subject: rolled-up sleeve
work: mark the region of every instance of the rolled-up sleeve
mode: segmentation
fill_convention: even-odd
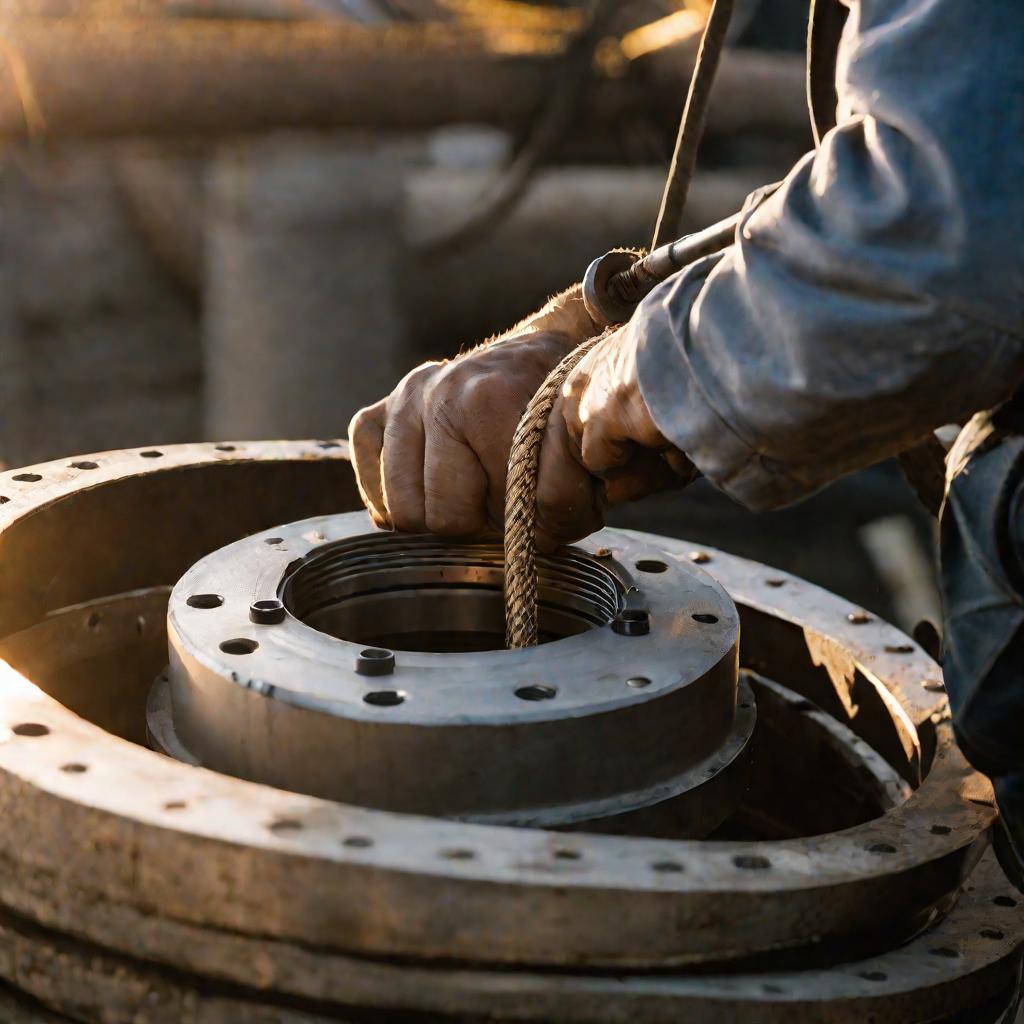
[[[791,172],[778,192],[746,211],[733,246],[684,270],[649,295],[626,328],[636,340],[641,390],[659,427],[714,483],[751,508],[770,508],[798,500],[841,475],[895,454],[944,424],[1003,401],[1024,375],[1024,54],[1024,7],[1015,0],[862,0],[852,5],[838,64],[839,125]]]

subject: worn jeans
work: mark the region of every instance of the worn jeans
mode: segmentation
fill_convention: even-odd
[[[942,585],[946,624],[945,678],[958,742],[973,765],[992,779],[1002,819],[1002,831],[996,844],[1006,871],[1020,888],[1024,875],[1024,614],[1024,402],[1013,401],[997,413],[977,415],[960,436],[950,456],[948,493],[941,524]]]

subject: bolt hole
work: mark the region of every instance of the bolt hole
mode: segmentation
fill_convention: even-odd
[[[653,559],[644,559],[636,561],[635,566],[638,571],[651,574],[658,574],[666,572],[668,568],[667,564],[662,561]]]
[[[170,812],[177,811],[186,809],[187,805],[187,802],[183,800],[171,800],[163,804],[163,810]]]
[[[406,700],[406,696],[402,691],[388,690],[368,692],[363,697],[363,701],[370,705],[380,707],[393,707],[401,704]]]
[[[692,619],[697,622],[703,624],[716,624],[719,620],[716,615],[708,613],[696,613],[691,616]]]
[[[13,476],[12,480],[19,482],[32,483],[42,481],[42,476],[34,473],[21,473]]]
[[[934,956],[949,959],[957,959],[960,955],[959,951],[948,947],[939,947],[929,950],[929,953]]]
[[[743,710],[748,710],[753,706],[749,703],[745,702],[739,704],[738,707]]]
[[[879,971],[866,971],[859,974],[862,979],[873,982],[883,982],[889,979],[886,973]]]
[[[1018,904],[1017,900],[1009,896],[1002,895],[1002,896],[995,897],[993,901],[994,905],[1004,908],[1016,908]]]
[[[784,579],[778,578],[772,578],[765,581],[767,586],[774,588],[780,588],[784,586],[788,582]]]
[[[206,593],[191,595],[187,600],[187,605],[192,608],[208,610],[222,606],[224,603],[224,598],[217,594]]]
[[[651,865],[652,870],[659,873],[680,873],[684,871],[683,865],[675,861],[667,860],[653,862]]]
[[[881,855],[895,854],[897,851],[895,846],[887,843],[878,843],[868,847],[868,852]]]
[[[143,635],[145,632],[147,623],[144,616],[137,616],[135,624],[135,628],[138,635]]]
[[[265,539],[264,543],[271,546],[276,545],[283,543],[283,538],[279,537],[273,537]]]
[[[473,850],[462,848],[454,848],[441,851],[441,856],[446,859],[460,861],[467,861],[475,859],[476,854]]]
[[[1003,931],[996,929],[982,929],[979,934],[983,938],[995,941],[999,941],[1005,939],[1005,934]]]
[[[708,553],[701,551],[694,551],[689,554],[690,560],[696,564],[705,564],[711,561],[711,557]]]
[[[781,987],[773,984],[763,984],[762,989],[766,994],[779,995],[784,994],[785,990]]]
[[[520,687],[515,690],[515,696],[521,700],[534,702],[552,699],[556,697],[557,693],[557,688],[537,684]]]
[[[336,441],[322,440],[317,443],[317,447],[323,450],[337,449],[341,447],[340,443]]]
[[[632,677],[626,680],[626,685],[631,688],[637,689],[644,688],[650,685],[651,681],[648,677],[639,677]]]
[[[259,645],[256,641],[246,638],[234,638],[221,642],[220,647],[221,652],[231,655],[247,655],[252,653],[257,649]]]
[[[215,444],[215,450],[223,452],[233,452],[236,450],[236,446],[232,444]]]
[[[70,774],[81,774],[88,771],[88,766],[80,763],[69,763],[61,766],[60,770],[65,773]]]
[[[36,738],[48,736],[51,730],[47,726],[40,723],[27,722],[15,725],[12,730],[14,734],[23,737]]]
[[[771,862],[765,857],[757,855],[738,855],[733,858],[733,862],[736,867],[745,870],[767,870],[771,868]]]
[[[816,706],[813,702],[803,699],[798,701],[794,702],[793,707],[796,711],[803,713],[811,712],[817,710]]]
[[[856,611],[848,614],[847,619],[852,624],[858,625],[865,624],[871,621],[871,616],[862,611]]]
[[[582,857],[582,853],[577,849],[565,847],[555,848],[553,852],[554,859],[565,861],[579,861]]]
[[[139,453],[141,458],[154,459],[163,457],[163,453],[161,451],[153,450],[147,450]]]
[[[77,470],[81,470],[85,471],[98,469],[98,464],[92,461],[86,461],[80,461],[72,462],[69,467]]]
[[[943,681],[927,679],[921,682],[922,688],[929,692],[945,692],[945,685]]]
[[[942,836],[950,834],[952,830],[950,827],[938,824],[931,826],[930,830],[931,834]]]
[[[97,630],[101,622],[101,614],[94,612],[87,617],[87,627],[92,631]]]
[[[363,836],[349,836],[343,840],[342,845],[349,848],[356,849],[367,849],[373,846],[374,842],[371,838]]]
[[[304,827],[302,823],[295,819],[283,818],[276,820],[269,825],[269,830],[275,834],[283,834],[301,831]]]
[[[914,646],[907,644],[896,644],[894,645],[886,645],[884,649],[887,653],[894,654],[900,654],[902,655],[914,653]]]

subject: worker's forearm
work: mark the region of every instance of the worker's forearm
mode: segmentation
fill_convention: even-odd
[[[798,500],[834,479],[904,450],[931,430],[1004,400],[1024,370],[1024,341],[968,319],[926,298],[845,293],[840,289],[820,288],[809,298],[810,286],[769,281],[736,270],[737,250],[696,265],[650,298],[628,329],[639,333],[639,381],[646,401],[661,431],[717,485],[750,508],[772,508]]]
[[[1015,54],[1024,43],[1024,14],[1007,1],[978,7],[945,0],[922,5],[911,0],[860,0],[840,60],[841,125],[789,175],[780,190],[746,215],[734,246],[669,280],[643,302],[628,330],[640,333],[640,385],[660,429],[714,481],[749,506],[770,507],[798,499],[837,476],[891,455],[940,425],[1002,401],[1024,373],[1024,305],[1020,300],[1024,195],[1015,176],[1024,172],[1024,141],[1008,97],[1024,95],[1024,75]],[[938,53],[955,51],[964,37],[976,43],[955,68],[939,68]]]

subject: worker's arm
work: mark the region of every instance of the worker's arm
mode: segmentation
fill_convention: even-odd
[[[627,327],[601,342],[577,367],[551,417],[540,466],[538,523],[545,544],[577,538],[600,523],[603,492],[591,474],[613,475],[647,446],[670,444],[688,455],[713,482],[749,506],[767,508],[798,499],[836,477],[897,452],[938,426],[1000,402],[1024,373],[1024,60],[1024,13],[1017,0],[865,0],[853,6],[839,61],[839,126],[787,178],[780,190],[748,213],[734,246],[689,268],[650,294]],[[495,372],[483,353],[462,358],[435,389],[438,371],[427,368],[353,425],[356,468],[373,507],[375,490],[394,525],[450,531],[498,522],[511,429],[542,373],[521,379],[511,365]],[[439,421],[444,436],[444,459],[424,439]],[[496,417],[499,429],[483,431],[473,418]],[[646,480],[641,472],[628,496],[638,496]]]
[[[798,499],[838,476],[890,456],[944,423],[959,421],[1006,398],[1024,372],[1024,8],[1015,0],[976,4],[953,0],[863,0],[853,5],[839,60],[839,126],[790,174],[781,189],[746,216],[734,246],[689,268],[648,296],[622,335],[621,344],[636,351],[638,383],[658,431],[687,453],[710,480],[750,507],[773,507]]]

